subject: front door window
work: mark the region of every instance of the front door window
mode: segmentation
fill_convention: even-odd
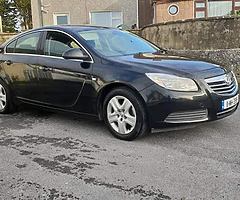
[[[62,54],[66,51],[72,48],[80,48],[76,42],[73,39],[66,35],[62,33],[58,32],[49,31],[47,34],[47,35],[44,46],[44,54],[49,56],[62,57]]]

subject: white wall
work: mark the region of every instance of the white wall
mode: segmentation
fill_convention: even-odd
[[[137,0],[60,0],[41,0],[42,4],[46,6],[45,10],[49,11],[43,14],[43,25],[54,25],[54,17],[53,17],[55,13],[59,14],[64,13],[69,13],[70,17],[70,24],[90,24],[90,13],[95,11],[121,11],[123,14],[123,23],[129,27],[132,25],[137,23]],[[39,27],[39,21],[38,4],[38,0],[31,0],[32,4],[33,24],[34,28]]]

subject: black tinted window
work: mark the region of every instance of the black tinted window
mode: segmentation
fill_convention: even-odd
[[[35,54],[37,53],[37,47],[40,35],[40,33],[31,33],[33,34],[29,34],[18,39],[17,42],[15,50],[15,53],[33,54]]]
[[[64,34],[63,33],[50,31],[50,32],[47,33],[47,35],[44,47],[44,53],[45,55],[61,57],[64,52],[72,48],[79,48],[79,47],[74,40],[70,37]]]
[[[8,53],[14,53],[15,50],[16,40],[12,42],[7,46],[6,51]]]

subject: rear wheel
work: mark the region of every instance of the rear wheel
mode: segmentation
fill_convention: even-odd
[[[15,110],[15,106],[13,105],[12,98],[10,94],[9,88],[7,86],[1,79],[0,81],[0,114],[7,114],[13,112]]]
[[[120,139],[127,140],[132,140],[141,135],[147,132],[148,130],[147,118],[145,110],[141,100],[133,91],[125,87],[121,87],[113,90],[106,96],[103,106],[103,112],[104,120],[112,134],[116,137]]]

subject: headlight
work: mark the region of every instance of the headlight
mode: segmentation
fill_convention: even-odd
[[[177,91],[182,91],[189,92],[198,91],[198,87],[195,82],[191,79],[177,76],[173,75],[157,73],[146,73],[147,77],[157,84],[167,89]]]

